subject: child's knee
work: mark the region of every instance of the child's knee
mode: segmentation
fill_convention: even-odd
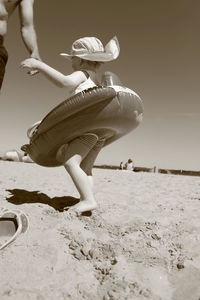
[[[64,162],[63,164],[65,168],[69,173],[75,169],[80,168],[80,158],[76,155],[72,157]]]
[[[67,171],[69,171],[73,169],[75,165],[72,161],[68,160],[69,161],[64,162],[64,167],[65,167]]]

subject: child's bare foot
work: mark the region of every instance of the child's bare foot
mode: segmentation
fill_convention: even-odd
[[[77,213],[81,213],[94,210],[97,206],[97,205],[96,201],[92,200],[81,200],[80,202],[75,205],[71,207],[70,207],[68,211],[76,211]]]

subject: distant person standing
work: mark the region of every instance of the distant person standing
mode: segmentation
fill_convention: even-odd
[[[7,32],[8,19],[17,7],[19,8],[19,14],[21,30],[22,38],[25,45],[30,54],[31,57],[40,60],[40,56],[39,54],[36,35],[34,27],[33,16],[33,10],[34,0],[0,0],[0,90],[1,88],[5,72],[5,70],[8,58],[8,54],[6,49],[4,45],[4,37],[6,36]],[[31,75],[33,75],[38,71],[33,71],[35,72],[31,72]]]
[[[125,166],[125,169],[128,170],[133,171],[134,169],[133,163],[132,159],[129,158]]]
[[[120,162],[120,170],[123,170],[124,168],[124,163],[122,162]]]

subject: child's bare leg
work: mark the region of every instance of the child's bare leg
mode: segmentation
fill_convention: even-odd
[[[88,177],[89,183],[92,190],[93,190],[94,186],[94,183],[93,176],[91,175],[86,176]]]
[[[90,186],[93,192],[94,190],[94,182],[92,174],[91,176],[87,176],[89,181]],[[81,202],[83,200],[81,196],[80,199]]]
[[[95,209],[97,205],[94,197],[92,185],[92,180],[88,178],[88,177],[84,170],[80,166],[81,162],[85,158],[92,148],[96,143],[98,139],[97,135],[91,134],[86,134],[74,140],[67,145],[63,145],[57,152],[57,160],[63,162],[63,165],[70,175],[76,187],[80,194],[81,202],[75,205],[72,209],[80,213],[83,212]]]
[[[75,155],[67,161],[65,162],[64,166],[70,175],[76,187],[79,192],[81,197],[81,201],[78,204],[74,205],[72,209],[80,213],[87,211],[90,211],[96,208],[97,206],[96,200],[95,200],[92,188],[91,189],[91,184],[85,172],[80,168],[81,156],[79,155]]]
[[[101,139],[103,140],[98,140],[96,144],[94,146],[90,151],[88,154],[81,163],[81,165],[80,165],[84,172],[88,175],[88,178],[92,191],[94,187],[94,182],[92,174],[92,169],[95,161],[97,157],[105,142],[105,140]],[[82,200],[82,199],[83,198],[79,199]]]
[[[91,184],[91,187],[93,187],[93,182],[92,169],[96,159],[100,151],[104,145],[105,144],[105,140],[103,139],[99,140],[98,140],[96,144],[94,146],[90,151],[88,154],[81,163],[81,167],[85,172],[88,176],[89,180]]]

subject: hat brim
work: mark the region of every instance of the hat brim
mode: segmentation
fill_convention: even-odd
[[[111,61],[115,59],[112,54],[112,53],[99,52],[99,53],[82,54],[70,55],[71,54],[61,53],[59,54],[65,58],[70,60],[73,56],[78,57],[85,60],[94,61],[103,62],[107,62]]]

